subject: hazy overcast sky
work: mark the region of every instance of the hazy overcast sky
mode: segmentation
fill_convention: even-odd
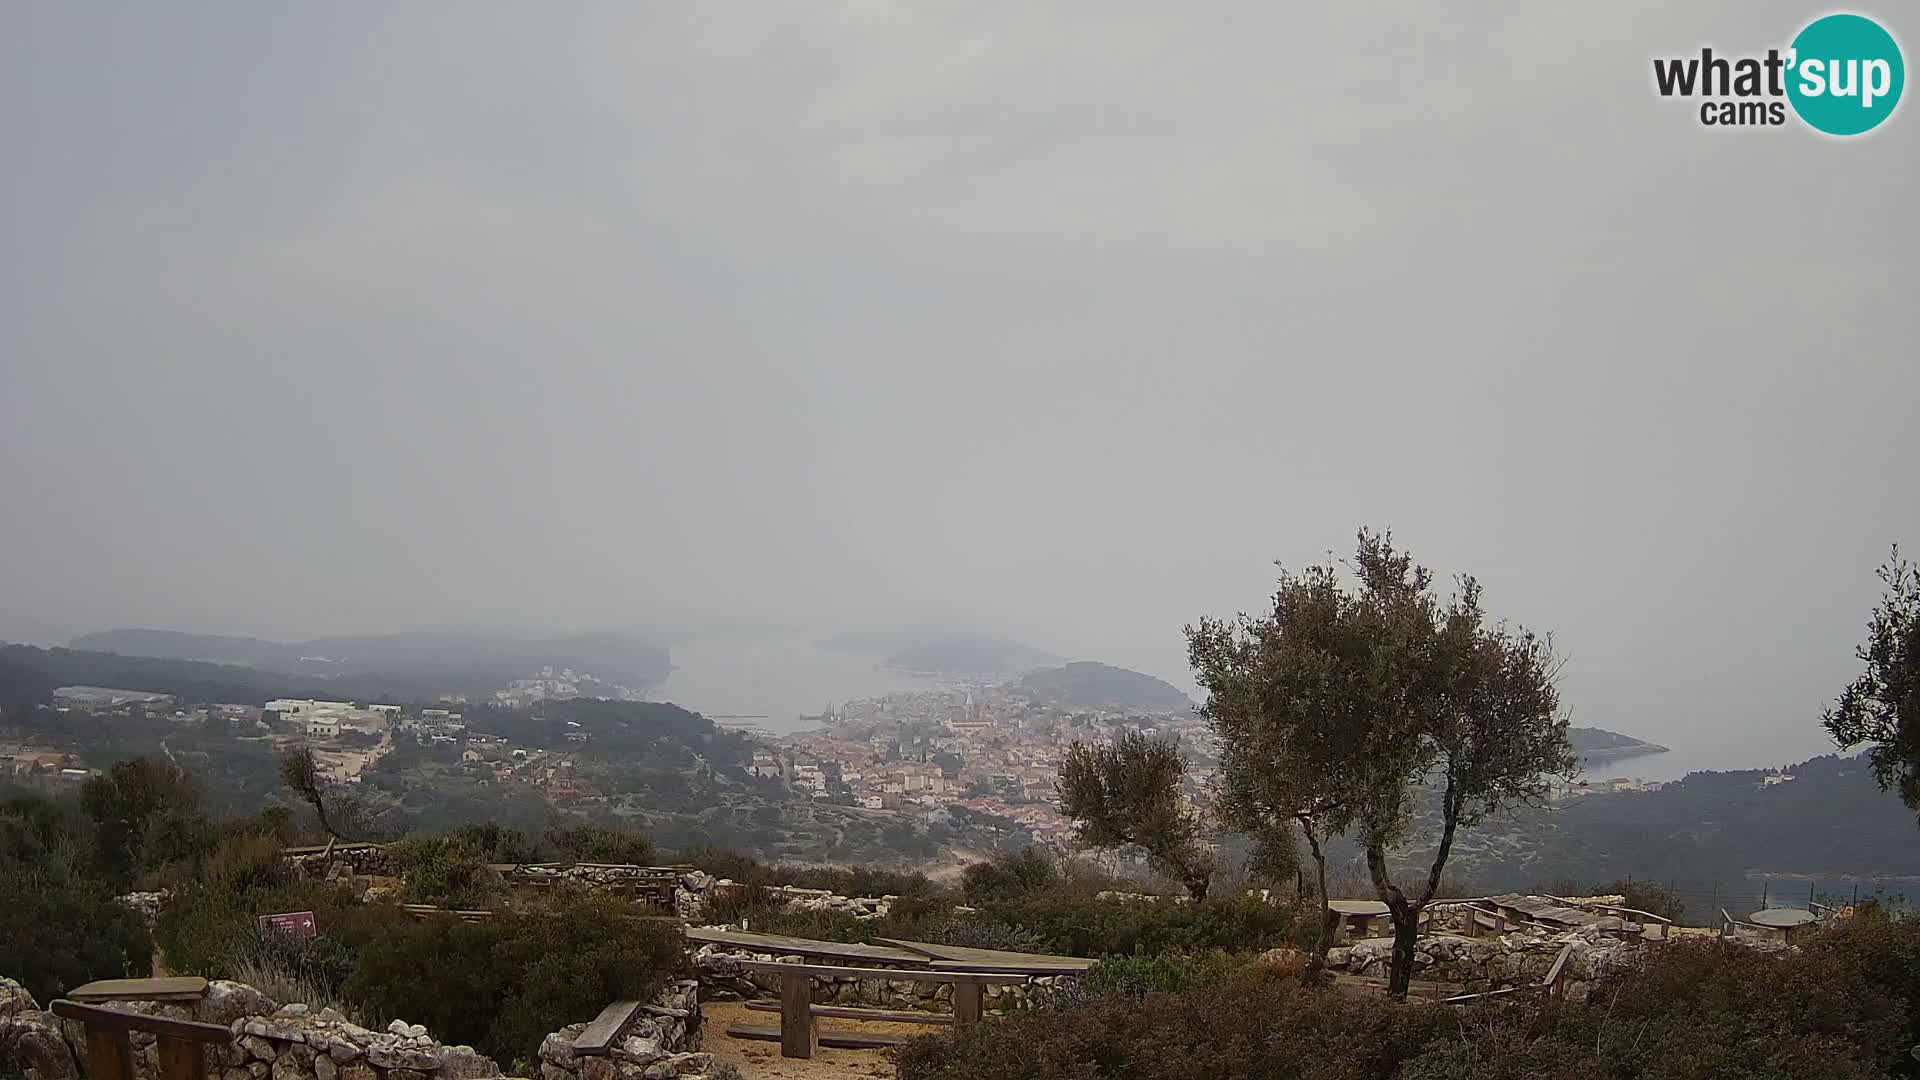
[[[1357,524],[1389,526],[1436,570],[1479,573],[1492,609],[1558,635],[1575,719],[1649,736],[1817,749],[1816,714],[1847,678],[1887,545],[1920,542],[1915,430],[1920,102],[1864,140],[1828,141],[1800,128],[1715,131],[1652,91],[1651,56],[1782,46],[1817,9],[1802,4],[1631,2],[1515,5],[1033,4],[10,4],[0,14],[0,636],[23,638],[129,624],[284,637],[458,621],[572,627],[740,618],[855,626],[960,620],[1052,649],[1185,679],[1181,624],[1262,604],[1276,558],[1297,565],[1349,545]],[[1920,13],[1883,4],[1914,62]]]

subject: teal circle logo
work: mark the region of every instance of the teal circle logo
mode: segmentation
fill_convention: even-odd
[[[1904,64],[1899,46],[1890,33],[1873,20],[1856,14],[1834,14],[1820,18],[1804,27],[1792,41],[1788,97],[1795,112],[1810,126],[1829,135],[1848,136],[1866,133],[1885,121],[1897,107],[1904,85]]]

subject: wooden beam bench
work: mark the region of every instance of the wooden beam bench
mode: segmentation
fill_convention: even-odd
[[[872,1045],[894,1045],[900,1040],[889,1036],[856,1036],[819,1032],[815,1016],[835,1014],[818,1012],[812,1001],[812,978],[863,979],[949,984],[953,985],[953,1024],[963,1025],[981,1022],[984,1011],[984,990],[987,985],[1025,985],[1031,976],[1020,974],[865,968],[743,960],[739,966],[746,971],[781,975],[780,1028],[774,1029],[736,1025],[728,1029],[728,1035],[744,1038],[767,1038],[770,1031],[781,1041],[782,1057],[811,1058],[819,1045],[847,1046],[845,1039],[890,1040]]]
[[[139,1030],[157,1037],[159,1080],[206,1080],[205,1046],[229,1044],[232,1033],[224,1026],[111,1010],[60,998],[52,1002],[49,1010],[59,1017],[83,1023],[87,1039],[88,1077],[92,1080],[134,1080],[134,1066],[128,1033]]]
[[[198,1001],[204,998],[208,989],[208,980],[201,977],[165,977],[159,978],[111,979],[91,982],[70,990],[66,996],[70,1000],[86,1003],[97,1003],[115,1001]]]
[[[951,1025],[955,1022],[952,1014],[878,1009],[859,1007],[813,1004],[809,1012],[816,1017],[828,1017],[899,1023],[938,1025]],[[782,1009],[781,1003],[752,1001],[745,1004],[747,1010],[779,1013]]]
[[[614,1002],[608,1006],[573,1040],[572,1049],[577,1056],[599,1056],[607,1054],[633,1020],[643,1009],[642,1003],[636,1000]]]

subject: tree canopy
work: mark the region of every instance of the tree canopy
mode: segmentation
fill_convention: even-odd
[[[1825,728],[1844,750],[1870,743],[1867,759],[1880,788],[1897,792],[1908,807],[1920,810],[1920,571],[1900,557],[1897,546],[1877,573],[1885,585],[1884,595],[1869,617],[1867,640],[1856,648],[1856,655],[1867,667],[1842,693],[1836,705],[1822,716]]]
[[[1393,544],[1390,534],[1362,529],[1351,564],[1352,586],[1332,563],[1281,576],[1269,615],[1230,623],[1207,619],[1189,630],[1190,655],[1211,697],[1206,710],[1222,740],[1222,804],[1246,828],[1293,819],[1314,844],[1316,837],[1351,830],[1363,846],[1376,892],[1392,913],[1396,931],[1391,989],[1403,995],[1410,975],[1418,913],[1436,893],[1456,833],[1511,805],[1544,802],[1554,775],[1571,775],[1577,766],[1554,685],[1557,664],[1546,638],[1486,620],[1478,581],[1464,575],[1446,600],[1435,592],[1432,574]],[[1427,788],[1439,794],[1438,847],[1423,880],[1404,888],[1389,872],[1387,853],[1405,843]]]
[[[1184,801],[1180,788],[1188,770],[1186,761],[1173,741],[1152,738],[1138,731],[1127,731],[1107,745],[1073,743],[1058,773],[1061,812],[1076,822],[1079,842],[1093,848],[1138,847],[1147,853],[1156,868],[1178,879],[1196,901],[1205,897],[1214,869],[1211,853],[1203,841],[1201,815]]]

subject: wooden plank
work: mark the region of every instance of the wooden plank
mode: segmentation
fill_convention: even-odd
[[[791,964],[769,961],[740,961],[739,966],[745,970],[771,974],[802,974],[810,977],[868,979],[961,984],[967,983],[1026,984],[1031,978],[1024,974],[995,974],[903,969],[878,969],[827,965]]]
[[[205,996],[209,981],[200,977],[168,977],[164,978],[113,979],[90,982],[72,990],[66,995],[68,999],[83,1002],[125,1001],[198,1000]]]
[[[976,982],[955,984],[953,996],[954,1017],[956,1025],[978,1024],[981,1020],[984,1010],[984,985]]]
[[[131,1030],[207,1043],[226,1044],[232,1039],[229,1029],[225,1026],[106,1009],[58,998],[49,1008],[56,1016],[83,1022],[90,1029],[115,1030],[123,1033]]]
[[[817,1024],[811,1011],[811,981],[806,975],[790,972],[783,977],[781,989],[780,1016],[781,1055],[786,1058],[811,1059],[814,1055],[817,1044]]]
[[[88,1048],[88,1074],[91,1080],[133,1080],[134,1075],[128,1030],[89,1024],[86,1029]]]
[[[1047,968],[1046,974],[1078,972],[1090,968],[1096,961],[1087,958],[962,947],[902,939],[876,938],[878,942],[923,954],[934,967],[958,970],[949,965],[964,964],[982,971],[1026,972],[1030,969]]]
[[[926,966],[928,956],[907,949],[876,945],[830,942],[780,935],[759,934],[743,931],[688,927],[685,934],[689,941],[737,946],[758,952],[809,956]]]
[[[1091,960],[1086,966],[1076,967],[1055,966],[1042,964],[1027,965],[1015,963],[1009,964],[979,964],[937,960],[930,963],[935,971],[959,974],[998,974],[1021,975],[1033,977],[1056,976],[1076,976],[1085,974],[1092,966]]]
[[[614,1002],[603,1009],[598,1015],[573,1041],[572,1048],[575,1054],[592,1056],[606,1053],[641,1009],[643,1004],[636,1000]]]
[[[823,1047],[845,1049],[888,1049],[903,1045],[910,1041],[907,1037],[876,1034],[866,1034],[838,1031],[821,1031],[818,1035],[818,1045]],[[781,1041],[781,1033],[779,1028],[736,1024],[727,1029],[726,1034],[733,1038],[773,1041]]]
[[[157,1042],[159,1080],[206,1080],[205,1047],[203,1043],[172,1037],[162,1037]]]
[[[814,1004],[810,1009],[813,1016],[888,1022],[939,1025],[952,1025],[955,1017],[946,1013],[929,1013]],[[745,1004],[749,1011],[779,1012],[781,1007],[778,1003],[753,1001]]]

